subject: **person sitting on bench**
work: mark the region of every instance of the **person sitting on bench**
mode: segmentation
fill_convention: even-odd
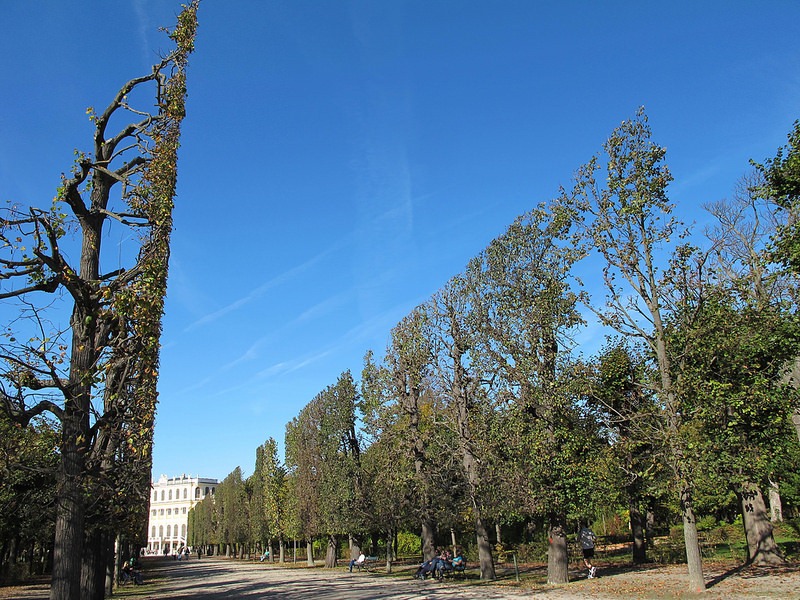
[[[352,572],[354,566],[356,566],[361,567],[364,563],[366,559],[366,558],[363,552],[361,552],[358,557],[357,559],[352,559],[350,562],[349,567],[349,571]]]

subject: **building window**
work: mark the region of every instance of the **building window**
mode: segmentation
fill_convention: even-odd
[[[151,512],[152,516],[154,516],[155,517],[157,513],[156,509],[153,509]]]
[[[181,536],[185,538],[186,534],[186,526],[187,525],[183,524],[181,526]]]
[[[199,487],[195,489],[195,499],[199,499],[200,497],[201,490]]]
[[[187,508],[185,507],[183,507],[182,512],[184,514],[188,513],[187,512]]]
[[[155,538],[156,536],[156,527],[157,526],[153,525],[151,531],[151,537]]]
[[[165,491],[163,490],[161,490],[161,501],[164,501],[165,497]]]
[[[172,490],[169,490],[168,495],[168,500],[172,500],[172,495],[173,497]]]
[[[188,497],[188,488],[184,488],[183,493],[183,499],[187,499]]]
[[[153,501],[157,501],[157,497],[158,493],[156,490],[154,490],[153,495]]]
[[[162,538],[165,536],[163,534],[164,532],[163,526],[159,526],[159,537]]]
[[[160,516],[163,516],[164,514],[164,510],[162,507],[159,512]]]
[[[167,515],[171,515],[172,514],[172,510],[173,509],[169,508],[165,510]]]
[[[209,493],[209,487],[206,487],[205,490],[205,495],[208,495]]]
[[[168,524],[166,530],[166,534],[167,538],[171,537],[171,525]]]

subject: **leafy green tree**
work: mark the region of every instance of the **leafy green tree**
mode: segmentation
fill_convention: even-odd
[[[509,476],[517,479],[514,490],[527,500],[526,509],[547,519],[549,531],[548,582],[563,583],[568,582],[567,517],[576,506],[588,506],[588,498],[579,498],[575,491],[593,489],[588,483],[591,471],[583,457],[593,455],[594,436],[573,408],[577,397],[568,357],[569,335],[583,322],[577,308],[578,296],[570,288],[571,268],[583,255],[583,249],[573,241],[573,212],[564,204],[554,203],[541,205],[519,218],[469,266],[478,285],[479,295],[472,302],[480,311],[478,331],[472,357],[483,373],[495,375],[496,396],[506,404],[504,431],[509,432],[499,442],[512,448]]]
[[[246,490],[241,468],[237,466],[216,488],[214,504],[218,514],[218,522],[220,538],[220,542],[225,545],[226,556],[234,556],[243,557],[246,550],[246,545],[249,540],[249,526],[250,518]]]
[[[408,451],[407,430],[404,420],[396,404],[387,398],[389,373],[383,366],[375,364],[371,351],[365,356],[361,384],[361,410],[365,440],[365,449],[362,456],[362,465],[364,477],[365,505],[368,510],[368,529],[385,534],[387,572],[392,572],[398,533],[402,531],[413,530],[419,522],[417,514],[414,489],[415,475],[413,454]]]
[[[436,555],[436,537],[437,527],[435,501],[438,495],[434,478],[441,465],[437,464],[433,457],[437,454],[432,447],[432,437],[434,433],[430,427],[430,421],[432,417],[432,396],[427,393],[426,383],[431,371],[432,361],[431,336],[428,330],[429,325],[426,314],[421,308],[417,308],[394,327],[391,333],[391,341],[384,360],[386,375],[384,379],[387,385],[384,396],[395,402],[402,427],[406,428],[406,451],[413,457],[414,475],[413,489],[416,496],[414,504],[421,527],[421,536],[424,561]]]
[[[277,540],[279,547],[279,559],[281,563],[285,562],[285,545],[289,538],[287,500],[288,492],[285,467],[281,463],[278,456],[277,444],[273,438],[269,438],[257,451],[258,456],[254,476],[258,478],[261,492],[259,509],[261,513],[264,527],[261,540],[268,543],[268,547],[272,547],[270,540]]]
[[[788,136],[788,142],[786,146],[779,148],[775,157],[768,159],[762,164],[755,164],[758,171],[765,179],[765,184],[761,186],[759,192],[762,197],[774,200],[788,215],[788,219],[778,230],[774,239],[774,258],[791,268],[796,273],[800,273],[800,226],[797,219],[800,199],[800,120],[797,120]]]
[[[428,307],[433,323],[431,330],[437,357],[437,377],[443,394],[448,400],[460,457],[467,485],[466,491],[477,543],[480,572],[482,580],[494,580],[496,576],[487,526],[487,509],[492,506],[491,497],[492,481],[487,468],[489,455],[488,426],[492,419],[492,410],[481,383],[481,376],[470,369],[470,353],[473,343],[474,329],[469,321],[475,294],[470,287],[470,278],[466,276],[454,278],[434,296]]]
[[[694,328],[675,332],[675,336],[692,336],[688,343],[682,340],[680,345],[688,350],[682,358],[685,364],[681,386],[698,428],[693,444],[697,447],[697,464],[707,463],[705,479],[716,482],[720,489],[733,489],[739,498],[749,550],[749,561],[762,565],[784,563],[774,540],[761,489],[778,469],[779,458],[786,454],[791,432],[788,416],[798,403],[798,393],[780,380],[786,361],[796,355],[799,331],[795,320],[770,310],[735,309],[723,296],[707,298]]]
[[[352,376],[348,370],[340,376],[335,385],[329,387],[318,396],[318,430],[319,468],[321,525],[328,538],[328,549],[326,555],[326,567],[336,567],[340,536],[362,531],[364,527],[364,500],[360,445],[356,430],[356,406],[358,399],[358,392]]]
[[[200,547],[204,549],[214,548],[219,544],[218,527],[215,508],[215,496],[210,494],[205,496],[202,501],[194,506],[190,511],[188,517],[188,522],[187,543],[194,547]]]
[[[680,224],[672,215],[672,207],[666,189],[673,178],[664,162],[666,150],[651,141],[651,131],[644,110],[639,110],[635,118],[624,122],[614,131],[604,145],[606,186],[599,186],[596,175],[600,167],[597,157],[578,171],[575,187],[568,201],[575,201],[575,206],[587,219],[586,231],[590,242],[604,260],[603,273],[607,295],[604,306],[594,309],[603,324],[617,330],[620,334],[637,338],[645,344],[656,360],[658,375],[655,388],[663,407],[663,434],[660,441],[666,447],[679,490],[690,589],[701,592],[705,587],[692,493],[692,468],[681,434],[682,420],[681,401],[674,382],[675,371],[672,360],[680,351],[668,352],[667,344],[666,318],[671,308],[670,290],[674,287],[658,264],[662,254],[672,241],[681,235]]]
[[[616,472],[611,477],[618,482],[627,503],[633,540],[632,551],[633,563],[647,562],[646,514],[654,505],[661,502],[667,488],[664,484],[664,463],[660,448],[654,441],[660,420],[657,398],[651,393],[652,386],[649,382],[653,375],[653,370],[645,354],[629,345],[625,339],[613,340],[603,348],[591,368],[594,381],[586,403],[594,410],[605,429],[609,445],[608,452],[611,456],[609,463]]]
[[[8,582],[16,575],[15,570],[22,551],[26,550],[27,574],[35,574],[34,556],[38,556],[41,568],[48,564],[52,551],[55,518],[56,470],[58,458],[54,450],[58,445],[58,433],[51,423],[39,417],[26,428],[22,428],[0,413],[0,578]]]
[[[725,383],[731,391],[726,412],[737,413],[743,410],[740,385],[744,382],[762,409],[784,415],[782,419],[751,423],[749,411],[741,423],[748,423],[747,432],[740,431],[740,435],[756,437],[770,431],[769,444],[785,445],[784,422],[793,411],[797,415],[798,403],[786,405],[783,401],[794,396],[790,388],[777,392],[786,382],[783,372],[788,364],[797,364],[796,329],[796,274],[771,262],[770,238],[787,226],[790,215],[771,197],[764,197],[763,173],[758,171],[743,179],[732,198],[711,204],[706,207],[717,219],[716,225],[708,234],[713,244],[713,266],[717,283],[702,304],[702,328],[706,328],[717,316],[723,319],[704,334],[720,332],[724,337],[719,342],[724,348],[731,339],[738,339],[746,345],[731,348],[723,354],[729,366],[709,374],[709,382]],[[733,467],[723,461],[719,467],[735,485],[748,541],[750,560],[763,564],[782,563],[772,536],[772,528],[761,491],[765,482],[769,486],[772,505],[780,505],[779,488],[775,469],[766,473],[758,470],[760,460],[744,451],[741,458],[749,463],[750,468]],[[773,328],[773,336],[764,339],[756,324],[753,336],[735,334],[753,326],[754,320],[764,319],[763,325]],[[706,345],[710,340],[699,338],[697,344]],[[740,382],[729,380],[734,375],[743,378]],[[747,481],[741,478],[745,473],[754,479]],[[753,380],[754,369],[758,369],[758,378]],[[719,393],[714,399],[723,400]],[[718,433],[713,425],[710,432]]]
[[[320,498],[320,485],[321,469],[317,430],[320,416],[317,403],[311,402],[286,427],[285,443],[286,453],[286,463],[292,483],[292,494],[295,499],[294,521],[298,527],[297,532],[306,542],[308,566],[314,566],[313,541],[322,529],[322,512]]]

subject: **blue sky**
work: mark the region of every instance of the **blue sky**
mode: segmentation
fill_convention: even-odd
[[[446,282],[519,214],[552,197],[599,148],[613,128],[644,105],[675,177],[671,194],[684,220],[704,222],[700,204],[728,196],[750,160],[772,155],[800,114],[800,3],[793,1],[552,2],[524,1],[272,1],[202,0],[197,48],[190,65],[188,115],[184,124],[163,345],[153,476],[188,474],[222,478],[238,465],[251,473],[256,447],[272,436],[282,443],[285,425],[316,394],[349,368],[358,379],[366,350],[382,355],[392,326]],[[167,0],[7,1],[0,4],[3,93],[0,97],[0,199],[48,205],[76,147],[89,150],[91,130],[84,109],[103,106],[125,80],[147,72],[166,42],[156,28],[173,23],[180,4]]]

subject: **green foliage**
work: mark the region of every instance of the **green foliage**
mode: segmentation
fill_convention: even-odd
[[[24,550],[35,549],[40,558],[50,551],[54,531],[56,490],[58,430],[49,421],[38,419],[25,429],[11,422],[0,411],[0,546],[5,550],[0,557],[0,579],[12,580],[14,565]],[[33,556],[26,552],[26,574],[34,574]]]
[[[798,204],[800,200],[800,121],[796,121],[788,135],[788,142],[786,146],[778,149],[775,157],[767,160],[762,164],[754,164],[759,172],[764,176],[766,183],[758,192],[764,197],[772,199],[780,205],[790,216],[787,224],[779,228],[774,239],[774,258],[788,266],[796,273],[800,272],[800,230],[797,223],[797,213],[800,208]]]

